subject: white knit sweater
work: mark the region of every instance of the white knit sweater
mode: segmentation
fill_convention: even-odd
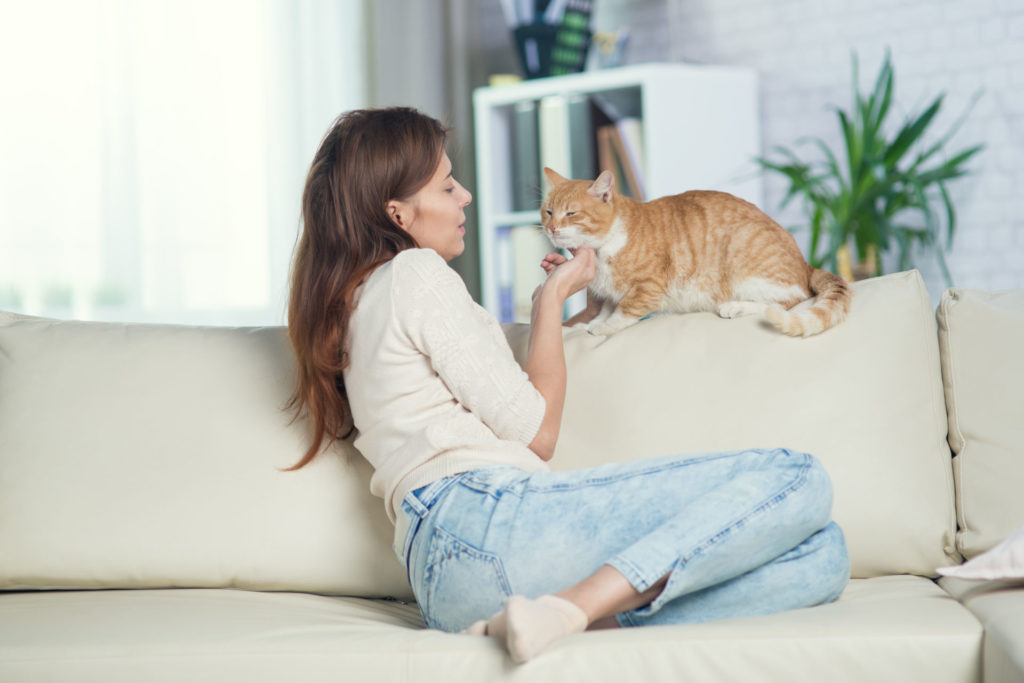
[[[547,465],[527,447],[538,431],[545,412],[546,402],[514,359],[498,321],[472,300],[462,280],[433,249],[405,250],[370,274],[358,292],[357,308],[351,316],[348,343],[350,361],[344,379],[358,435],[353,444],[376,470],[370,482],[371,493],[384,499],[388,517],[394,523],[396,511],[406,493],[444,477],[483,467],[504,464],[527,470],[546,469]]]

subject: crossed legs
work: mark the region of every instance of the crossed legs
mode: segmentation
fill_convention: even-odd
[[[425,546],[426,566],[421,588],[426,619],[434,627],[457,630],[492,636],[502,641],[516,661],[525,661],[564,636],[590,628],[708,620],[808,606],[836,596],[849,574],[842,534],[829,520],[832,493],[825,472],[811,457],[782,450],[771,450],[663,459],[612,465],[575,473],[539,473],[517,476],[499,470],[493,482],[486,473],[473,476],[459,496],[461,502],[442,514],[433,533],[441,545]],[[470,583],[483,574],[490,576],[482,591],[471,590]],[[493,617],[474,623],[464,615],[488,613],[488,603]]]

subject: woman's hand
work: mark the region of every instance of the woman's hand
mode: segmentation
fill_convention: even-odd
[[[581,247],[571,251],[573,258],[569,259],[558,253],[552,253],[547,255],[540,265],[548,275],[543,287],[556,287],[562,300],[583,289],[591,282],[595,274],[595,252],[590,247]]]
[[[546,255],[540,266],[545,270],[547,275],[550,275],[555,269],[558,266],[568,262],[570,260],[560,253],[557,252]]]

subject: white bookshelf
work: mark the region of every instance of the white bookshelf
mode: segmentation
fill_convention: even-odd
[[[515,105],[525,101],[539,102],[548,96],[600,95],[612,101],[623,116],[639,117],[643,128],[643,174],[647,199],[695,189],[725,190],[761,206],[762,188],[760,176],[754,173],[752,159],[760,153],[759,118],[756,74],[749,69],[685,64],[645,64],[476,89],[473,95],[477,170],[477,205],[483,306],[499,316],[499,277],[510,270],[508,249],[499,248],[497,237],[502,228],[540,223],[539,210],[515,210],[512,167]],[[554,169],[568,176],[568,169]],[[538,265],[538,278],[544,277]]]

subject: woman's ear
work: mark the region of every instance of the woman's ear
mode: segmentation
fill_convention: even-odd
[[[406,208],[403,203],[396,200],[390,200],[386,205],[385,209],[388,216],[395,225],[403,230],[407,228],[406,222],[403,218]]]

